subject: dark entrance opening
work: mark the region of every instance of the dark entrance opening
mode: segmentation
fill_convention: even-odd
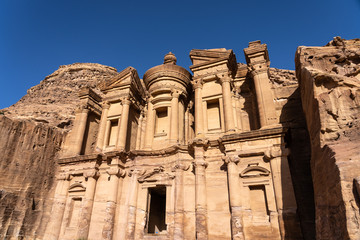
[[[166,225],[165,221],[166,213],[166,187],[164,186],[158,186],[160,187],[149,188],[148,191],[148,217],[147,232],[151,234],[159,234],[166,231]]]

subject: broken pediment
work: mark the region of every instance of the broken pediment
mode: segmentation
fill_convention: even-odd
[[[244,178],[257,177],[265,176],[269,176],[270,172],[270,171],[263,167],[256,165],[250,165],[240,173],[240,177]]]

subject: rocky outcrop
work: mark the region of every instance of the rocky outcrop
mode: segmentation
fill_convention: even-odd
[[[56,173],[56,164],[55,159],[63,140],[64,134],[56,128],[41,123],[36,124],[32,122],[26,121],[13,120],[0,115],[0,151],[1,155],[0,170],[0,239],[23,239],[24,236],[34,239],[40,239],[45,229],[40,224],[41,220],[46,222],[47,215],[50,211],[52,202],[49,197],[52,189]]]
[[[73,64],[60,66],[59,69],[47,77],[37,85],[29,89],[26,95],[20,99],[17,103],[8,108],[1,110],[5,115],[12,118],[21,119],[33,120],[37,122],[49,123],[52,126],[56,126],[60,128],[69,128],[75,115],[74,111],[77,105],[78,100],[77,93],[80,88],[85,87],[95,88],[102,80],[107,80],[117,74],[117,72],[115,68],[93,63],[75,63]]]
[[[359,147],[360,141],[360,64],[360,39],[346,40],[337,37],[327,45],[323,47],[298,47],[296,54],[296,73],[300,84],[302,104],[310,136],[311,148],[311,167],[313,179],[316,216],[316,239],[360,239],[359,217],[359,194],[356,189],[360,173],[360,151]]]

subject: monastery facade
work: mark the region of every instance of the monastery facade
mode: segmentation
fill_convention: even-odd
[[[46,228],[45,239],[201,239],[302,239],[295,197],[288,162],[289,151],[284,140],[287,129],[280,124],[280,112],[274,101],[273,87],[269,77],[269,58],[266,44],[254,41],[244,50],[247,64],[237,63],[233,50],[219,49],[190,51],[192,74],[176,64],[176,57],[171,52],[165,56],[164,63],[148,70],[141,80],[134,68],[128,67],[113,78],[102,82],[99,86],[101,94],[91,89],[81,89],[79,93],[80,105],[77,111],[73,129],[68,136],[59,159],[59,172],[51,216]]]

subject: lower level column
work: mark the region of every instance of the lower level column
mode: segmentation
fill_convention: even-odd
[[[195,168],[195,201],[196,207],[195,205],[196,214],[195,212],[196,218],[196,239],[199,240],[208,239],[207,218],[207,204],[206,181],[206,175],[205,170],[208,164],[204,159],[204,151],[203,146],[194,146],[195,156],[195,160],[193,164]]]
[[[87,182],[85,194],[83,199],[82,206],[80,214],[78,229],[77,235],[77,239],[86,239],[88,238],[90,223],[92,212],[94,196],[96,188],[96,183],[99,176],[99,172],[96,170],[92,170],[90,171],[84,172],[84,177],[87,178]]]
[[[68,190],[70,182],[70,176],[67,174],[63,174],[58,177],[59,182],[58,180],[57,186],[55,191],[54,202],[52,208],[50,219],[46,229],[45,235],[45,239],[52,240],[57,240],[59,237],[60,232],[61,228],[61,224],[63,219],[64,212],[66,204]]]
[[[223,160],[227,165],[228,186],[229,188],[229,196],[231,215],[231,223],[232,239],[242,240],[245,239],[244,236],[243,225],[241,197],[240,194],[241,190],[239,188],[240,186],[238,181],[239,175],[238,177],[238,172],[235,165],[239,162],[239,158],[235,156],[223,156]]]
[[[109,192],[108,199],[106,204],[105,217],[105,223],[103,227],[102,234],[102,239],[105,240],[111,240],[113,236],[114,223],[116,211],[117,200],[118,188],[121,183],[119,185],[119,179],[120,181],[124,177],[126,172],[122,170],[117,167],[113,168],[111,168],[106,172],[108,173],[110,178],[109,185]]]

